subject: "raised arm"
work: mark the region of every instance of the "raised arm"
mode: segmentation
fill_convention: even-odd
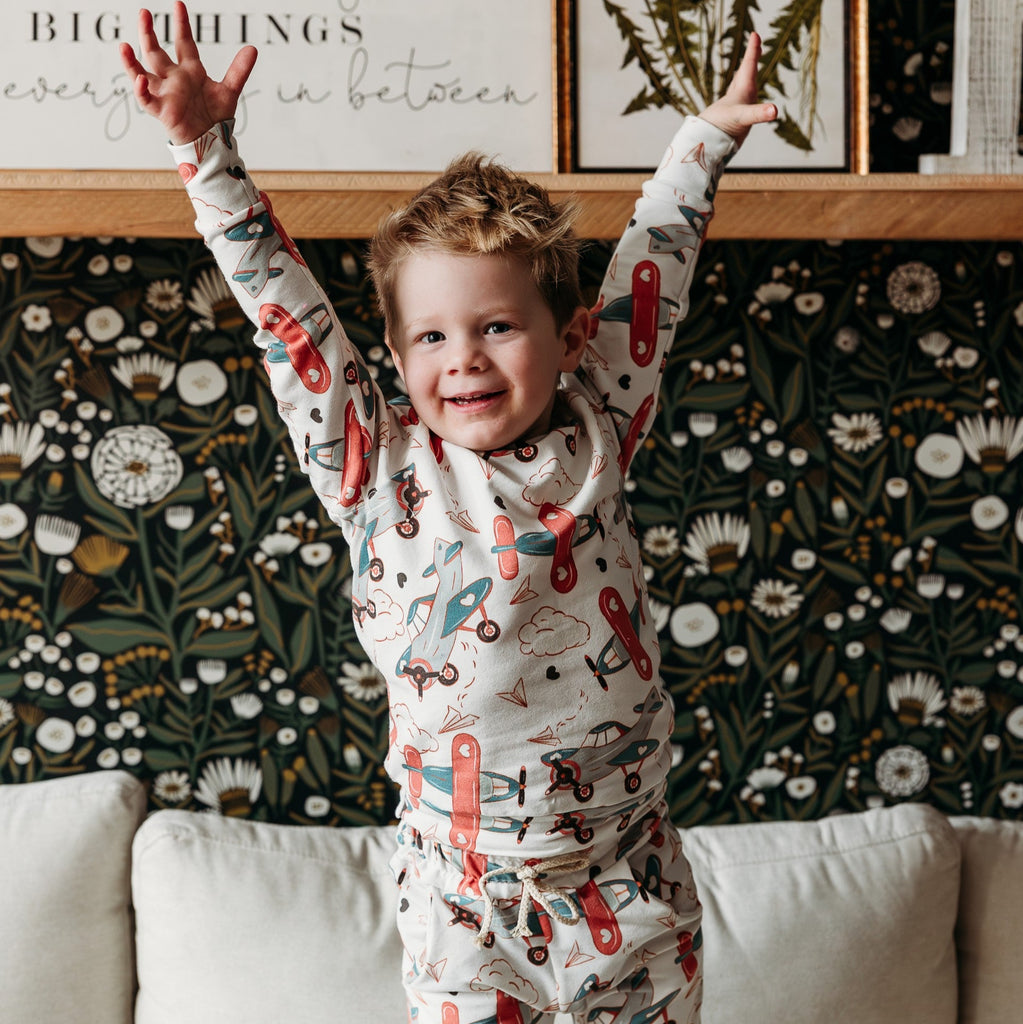
[[[380,450],[385,447],[386,407],[367,370],[336,317],[332,306],[273,212],[269,201],[248,176],[231,130],[237,102],[255,61],[255,49],[248,46],[237,52],[223,81],[211,80],[198,54],[184,3],[177,2],[173,11],[175,58],[163,50],[156,36],[150,11],[141,10],[139,20],[141,62],[127,43],[121,47],[121,57],[143,109],[162,123],[172,144],[171,151],[196,213],[196,225],[237,300],[255,328],[254,342],[262,349],[272,391],[286,423],[301,466],[332,518],[341,523],[355,516]]]
[[[743,61],[724,95],[696,117],[687,118],[671,142],[654,177],[645,183],[633,217],[619,243],[605,276],[591,328],[591,341],[580,367],[595,398],[613,412],[621,443],[621,466],[626,469],[652,420],[666,356],[678,325],[688,312],[688,295],[702,241],[713,214],[717,183],[725,164],[755,124],[771,120],[778,115],[774,104],[757,102],[756,72],[760,54],[760,38],[752,34]]]

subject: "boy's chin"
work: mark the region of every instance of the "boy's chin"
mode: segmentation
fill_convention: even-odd
[[[445,434],[435,430],[433,431],[445,444],[449,444],[482,454],[517,450],[525,446],[527,442],[522,435],[518,435],[510,437],[499,432],[482,429],[474,430],[450,431]]]

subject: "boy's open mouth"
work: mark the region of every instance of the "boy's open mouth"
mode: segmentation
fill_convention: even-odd
[[[475,394],[455,396],[448,399],[448,401],[463,407],[484,403],[499,396],[502,392],[483,392]]]

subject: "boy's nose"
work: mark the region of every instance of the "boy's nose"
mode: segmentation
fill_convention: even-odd
[[[467,372],[483,369],[486,363],[486,355],[482,344],[478,339],[466,336],[454,340],[454,344],[449,344],[448,348],[449,358],[448,368],[450,373]]]

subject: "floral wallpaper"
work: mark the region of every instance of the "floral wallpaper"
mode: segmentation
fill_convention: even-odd
[[[669,365],[658,415],[629,484],[662,646],[663,674],[678,706],[670,803],[678,824],[809,817],[908,800],[925,800],[948,812],[1018,817],[1023,806],[1023,644],[1019,617],[1023,500],[1023,245],[900,242],[716,242],[704,249],[688,319]],[[349,554],[309,490],[270,401],[250,332],[200,242],[109,238],[0,240],[0,784],[121,767],[147,781],[153,807],[182,807],[291,823],[360,824],[391,821],[396,796],[381,769],[388,727],[383,681],[365,660],[351,625]],[[918,154],[948,148],[952,2],[877,0],[872,7],[873,168],[913,170]],[[393,378],[358,242],[305,242],[302,248],[384,387]],[[609,256],[609,244],[592,243],[582,270],[592,299]]]

